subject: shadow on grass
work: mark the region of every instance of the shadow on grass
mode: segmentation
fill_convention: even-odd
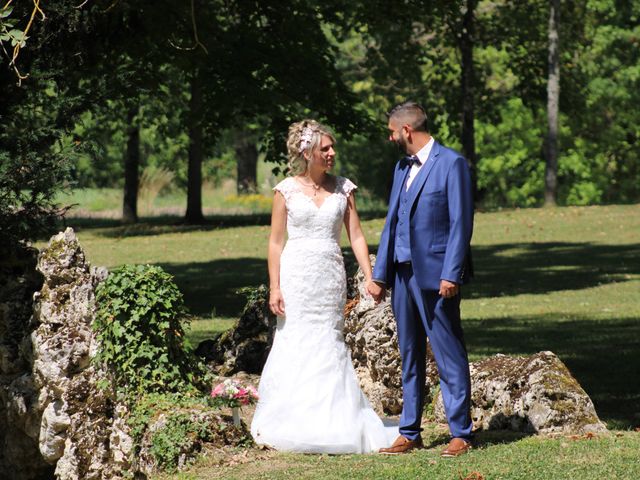
[[[480,430],[475,432],[473,443],[474,448],[495,445],[506,444],[516,442],[525,438],[533,435],[533,434],[503,430]]]
[[[533,435],[532,433],[527,433],[504,430],[479,430],[474,432],[473,447],[476,448],[487,446],[512,443]],[[436,449],[441,450],[448,444],[451,438],[449,432],[445,432],[434,436],[430,436],[425,444],[425,449]]]
[[[607,245],[587,243],[572,243],[546,242],[544,243],[516,243],[473,247],[474,278],[464,289],[464,298],[508,297],[523,294],[541,294],[565,290],[578,290],[595,287],[603,284],[630,281],[632,275],[640,275],[640,244],[620,245]],[[342,249],[348,274],[354,274],[358,266],[349,247]],[[378,246],[369,244],[369,252],[376,254]]]
[[[637,380],[640,369],[640,317],[623,319],[594,320],[586,317],[574,317],[569,321],[560,320],[561,313],[546,315],[476,320],[468,318],[464,319],[466,343],[471,356],[483,357],[499,353],[510,355],[529,355],[542,351],[550,350],[559,356],[591,398],[601,419],[614,428],[630,428],[640,425],[640,384]]]
[[[205,223],[199,224],[185,223],[184,217],[178,216],[164,216],[142,217],[139,222],[132,224],[124,224],[118,219],[83,217],[75,217],[67,219],[58,226],[59,230],[71,226],[75,230],[92,229],[97,230],[97,234],[109,238],[120,238],[140,236],[149,236],[196,231],[209,231],[227,228],[250,226],[261,226],[270,224],[270,214],[259,214],[215,215],[205,217]]]
[[[187,224],[182,216],[165,216],[141,217],[139,222],[134,224],[122,224],[119,219],[83,217],[68,218],[58,226],[59,231],[70,225],[74,230],[91,229],[97,229],[99,235],[110,238],[120,238],[138,236],[150,236],[182,232],[201,231],[209,231],[227,228],[270,225],[271,213],[257,213],[251,214],[207,215],[203,224]],[[381,210],[359,212],[360,218],[366,220],[384,217],[386,212]]]
[[[176,283],[184,295],[186,304],[192,314],[203,316],[207,316],[213,313],[215,316],[232,317],[239,317],[246,302],[245,296],[235,292],[240,288],[268,283],[266,260],[257,258],[236,258],[234,259],[223,259],[205,262],[181,263],[158,263],[161,267],[174,276]]]
[[[568,243],[547,242],[543,243],[520,243],[473,247],[475,278],[465,289],[465,297],[470,298],[509,296],[523,294],[540,294],[564,290],[577,290],[589,288],[608,283],[629,281],[632,274],[640,274],[640,244],[622,245],[607,245],[587,243]]]

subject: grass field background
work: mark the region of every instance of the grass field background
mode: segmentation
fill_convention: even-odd
[[[269,453],[258,470],[241,462],[236,468],[226,469],[226,477],[217,477],[218,468],[202,474],[197,468],[215,468],[206,463],[175,478],[284,478],[291,473],[296,478],[458,478],[458,473],[467,475],[474,466],[490,478],[638,478],[639,435],[633,431],[640,421],[640,205],[551,208],[477,212],[472,243],[476,280],[464,289],[463,324],[471,361],[497,353],[525,355],[548,349],[559,355],[591,397],[602,420],[619,434],[606,439],[576,441],[532,438],[488,441],[471,455],[455,461],[461,472],[442,467],[435,448],[414,454],[409,462],[372,456],[321,457],[275,454]],[[123,226],[111,218],[70,218],[67,223],[75,228],[92,264],[112,267],[126,263],[157,263],[174,275],[194,318],[190,335],[193,344],[233,325],[246,300],[235,292],[238,288],[267,282],[266,245],[269,230],[267,213],[263,211],[248,215],[211,214],[207,225],[199,227],[181,225],[179,216],[149,217],[137,225]],[[383,225],[380,211],[363,212],[363,227],[371,249],[374,254]],[[343,237],[344,252],[349,264],[353,258]],[[537,469],[539,476],[527,474],[529,468]],[[439,435],[430,434],[436,444]]]

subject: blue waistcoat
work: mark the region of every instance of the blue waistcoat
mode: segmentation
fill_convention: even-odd
[[[410,205],[408,204],[409,194],[415,183],[414,181],[407,191],[405,183],[400,194],[399,204],[397,212],[397,221],[395,235],[395,241],[394,260],[399,263],[411,261],[410,240]]]

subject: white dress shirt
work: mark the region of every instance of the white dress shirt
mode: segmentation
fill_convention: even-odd
[[[406,189],[408,190],[411,184],[421,169],[427,161],[431,150],[434,143],[433,137],[431,137],[427,144],[415,154],[420,159],[420,164],[413,164],[409,173],[406,185]]]

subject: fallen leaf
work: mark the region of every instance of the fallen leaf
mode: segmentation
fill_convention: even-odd
[[[462,475],[460,475],[460,480],[485,480],[485,477],[480,473],[476,471],[469,473],[466,477],[462,477]]]

